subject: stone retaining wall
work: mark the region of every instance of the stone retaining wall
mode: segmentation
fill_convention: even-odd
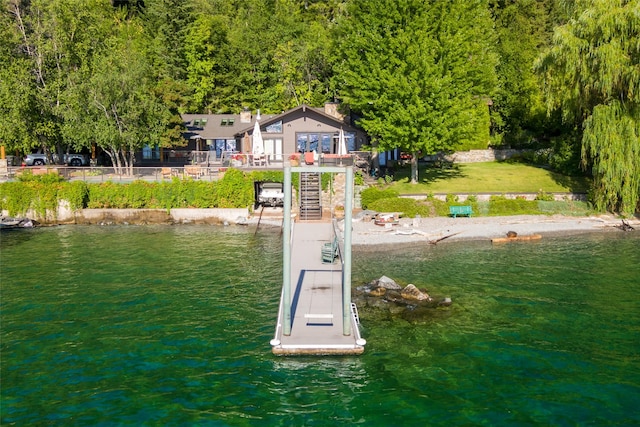
[[[455,152],[451,154],[439,153],[435,155],[426,157],[427,160],[432,161],[442,160],[450,162],[461,163],[468,163],[489,162],[499,160],[505,160],[531,150],[519,149],[487,149],[483,150],[472,150]]]
[[[454,195],[458,201],[462,202],[466,201],[469,196],[474,196],[479,201],[489,201],[492,196],[502,196],[508,199],[514,199],[521,198],[527,200],[535,200],[538,195],[537,193],[497,193],[471,194],[457,193],[452,195]],[[549,195],[552,195],[555,201],[587,201],[587,195],[583,193],[545,193]],[[417,194],[415,195],[410,194],[406,195],[400,195],[400,197],[411,198],[417,200],[425,200],[429,196],[422,194]],[[438,200],[446,201],[447,194],[434,194],[433,197]]]
[[[169,210],[163,209],[83,209],[75,211],[71,210],[66,202],[61,202],[56,214],[50,212],[44,217],[33,211],[28,211],[25,216],[44,224],[151,224],[196,223],[209,224],[240,223],[246,221],[250,214],[248,209],[221,209],[217,208],[197,209],[173,209]],[[8,216],[8,211],[2,211],[2,216]]]

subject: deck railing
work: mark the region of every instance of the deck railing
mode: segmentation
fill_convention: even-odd
[[[75,167],[59,165],[32,166],[28,167],[16,166],[8,166],[4,178],[11,180],[27,170],[34,174],[55,173],[70,181],[81,180],[87,182],[99,183],[108,181],[126,183],[138,180],[155,181],[170,180],[174,178],[188,178],[206,180],[217,180],[227,168],[233,168],[253,170],[281,170],[288,163],[281,158],[288,158],[288,155],[268,156],[259,159],[251,154],[225,152],[221,159],[211,160],[184,165],[168,163],[157,166],[137,166],[119,173],[118,169],[110,166],[97,166]],[[350,166],[355,164],[353,155],[340,156],[328,154],[319,155],[317,166]]]

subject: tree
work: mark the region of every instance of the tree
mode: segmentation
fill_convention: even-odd
[[[549,110],[560,109],[566,122],[579,124],[582,130],[582,160],[585,167],[591,167],[594,181],[593,201],[598,209],[608,209],[630,215],[638,209],[640,190],[640,13],[640,0],[578,0],[572,4],[573,14],[569,22],[556,28],[552,46],[540,58],[536,66],[546,82],[545,89]]]
[[[554,2],[547,0],[492,0],[491,5],[496,24],[497,44],[500,59],[497,69],[499,89],[493,99],[493,142],[497,145],[504,143],[514,146],[530,146],[532,142],[542,136],[547,121],[546,112],[540,80],[534,69],[534,64],[540,52],[541,47],[550,44],[553,29],[551,23]]]
[[[7,4],[8,28],[5,66],[2,70],[4,84],[0,101],[0,108],[7,120],[0,127],[4,140],[13,144],[13,148],[25,152],[38,148],[48,153],[68,151],[70,147],[81,148],[86,145],[65,133],[65,116],[68,109],[67,99],[72,89],[71,85],[88,65],[99,33],[95,21],[105,22],[98,18],[111,8],[99,0],[34,0],[30,1],[10,0]]]
[[[164,134],[166,125],[172,115],[170,110],[154,93],[155,85],[150,61],[145,55],[147,40],[137,19],[125,19],[121,16],[113,24],[113,34],[107,38],[95,56],[85,82],[76,93],[81,97],[75,101],[78,107],[75,121],[79,132],[83,122],[87,137],[98,145],[110,158],[117,173],[125,173],[132,174],[135,161],[135,153],[147,145],[157,145]]]
[[[417,164],[418,153],[426,154],[452,149],[471,140],[478,129],[484,129],[488,141],[488,127],[486,99],[492,94],[496,82],[495,69],[497,58],[491,49],[492,23],[485,1],[440,0],[424,1],[412,0],[401,2],[387,0],[375,2],[356,0],[348,5],[347,18],[340,21],[337,38],[340,60],[337,64],[338,88],[344,101],[363,116],[359,123],[371,136],[377,137],[379,150],[399,148],[412,154],[411,182],[416,183],[418,179]]]

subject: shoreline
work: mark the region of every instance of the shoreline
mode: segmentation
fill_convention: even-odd
[[[610,214],[588,216],[536,215],[449,217],[401,218],[396,225],[378,226],[371,220],[365,220],[365,215],[354,215],[352,223],[352,246],[362,250],[378,250],[380,246],[416,246],[459,241],[489,241],[506,238],[508,232],[514,232],[520,237],[536,235],[545,236],[573,235],[582,233],[603,232],[622,232],[623,218]],[[245,210],[231,209],[179,209],[172,211],[173,217],[163,210],[153,209],[89,209],[75,215],[72,221],[57,221],[37,224],[37,226],[68,225],[111,225],[124,224],[133,225],[160,224],[173,225],[204,224],[233,225],[269,229],[280,229],[282,225],[282,211],[277,209],[269,209],[262,218]],[[623,220],[636,230],[640,230],[640,217]],[[344,231],[344,220],[338,220],[339,229]]]
[[[583,217],[570,217],[559,215],[550,216],[540,215],[524,215],[520,216],[476,217],[461,217],[457,218],[441,217],[412,219],[408,218],[401,218],[399,224],[389,227],[377,226],[373,222],[353,221],[352,246],[362,249],[372,249],[377,246],[420,245],[461,241],[490,241],[496,238],[506,238],[508,232],[515,232],[519,236],[539,235],[543,236],[556,236],[595,232],[623,232],[616,227],[622,225],[622,220],[612,215],[606,215]],[[640,230],[640,219],[634,218],[626,222],[637,230]]]

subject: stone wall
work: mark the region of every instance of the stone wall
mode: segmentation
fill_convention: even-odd
[[[475,194],[453,193],[459,202],[465,202],[469,196],[474,196],[479,201],[489,201],[492,196],[502,196],[508,199],[517,199],[519,198],[530,201],[534,200],[538,197],[538,193],[491,193]],[[555,201],[587,201],[587,195],[583,193],[546,193],[552,196]],[[400,197],[418,200],[425,200],[430,196],[424,195],[401,195]],[[433,194],[433,197],[438,200],[446,201],[447,194]]]
[[[202,209],[192,209],[180,208],[168,210],[162,209],[83,209],[75,211],[69,208],[68,202],[61,201],[56,213],[48,211],[45,217],[34,211],[28,211],[25,216],[44,224],[120,224],[197,223],[209,224],[238,223],[245,222],[250,215],[249,210],[245,208],[229,209],[214,208]],[[8,211],[2,211],[2,216],[8,216]]]
[[[442,160],[450,162],[461,163],[466,163],[489,162],[499,160],[504,160],[531,150],[517,149],[488,149],[484,150],[477,150],[461,151],[450,154],[441,153],[431,156],[426,156],[426,160],[433,161]]]

